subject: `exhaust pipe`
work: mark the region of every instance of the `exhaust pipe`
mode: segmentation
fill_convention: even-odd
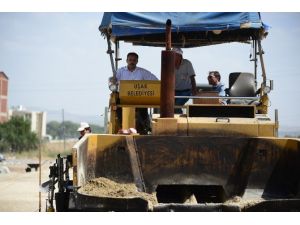
[[[161,84],[160,107],[160,117],[163,118],[174,118],[174,107],[175,101],[174,101],[175,79],[175,54],[171,49],[171,21],[169,18],[166,23],[166,50],[162,51],[161,58]]]

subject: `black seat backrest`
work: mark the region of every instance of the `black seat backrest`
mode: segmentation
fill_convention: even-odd
[[[234,72],[236,73],[230,73],[229,76],[229,86],[228,95],[232,97],[255,97],[256,95],[256,88],[254,75],[250,73]]]

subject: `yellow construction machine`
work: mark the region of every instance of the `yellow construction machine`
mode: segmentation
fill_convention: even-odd
[[[263,58],[262,39],[266,37],[268,26],[263,23],[259,13],[223,13],[105,13],[99,29],[106,40],[111,61],[113,76],[110,80],[109,120],[107,124],[108,134],[87,134],[73,146],[72,157],[63,158],[59,156],[55,164],[50,170],[49,195],[48,206],[49,210],[66,211],[300,211],[300,139],[278,138],[278,117],[276,112],[275,121],[271,120],[268,115],[269,100],[268,95],[273,86],[273,82],[267,80]],[[226,96],[219,96],[198,86],[199,92],[198,96],[183,96],[191,99],[190,103],[183,106],[174,106],[174,99],[181,96],[174,96],[174,53],[171,47],[192,48],[227,43],[253,44],[253,54],[254,72],[234,72],[229,75],[229,86]],[[118,66],[120,41],[128,42],[134,45],[165,47],[161,54],[161,77],[160,81],[128,80],[116,82],[116,70]],[[118,134],[119,130],[136,128],[136,108],[147,108],[151,116],[150,128],[145,134],[137,133]],[[183,107],[184,114],[174,114],[175,107]],[[124,190],[132,184],[135,190],[128,193]],[[115,186],[126,188],[113,193]],[[261,77],[257,73],[257,66],[261,65]],[[218,105],[220,99],[228,104]],[[69,168],[73,168],[72,175],[69,175]],[[59,191],[54,191],[57,182]],[[115,50],[110,46],[113,42],[115,46]],[[97,182],[102,179],[108,182]]]

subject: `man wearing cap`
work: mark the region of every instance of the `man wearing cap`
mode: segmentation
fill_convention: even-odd
[[[174,48],[172,49],[175,53],[176,51],[175,62],[175,96],[187,96],[196,95],[196,88],[195,73],[192,64],[189,60],[183,58],[183,51],[179,48]],[[187,98],[175,98],[175,105],[183,106],[189,99]],[[177,108],[176,110],[175,108],[175,113],[179,113],[182,114],[182,110],[181,108]]]
[[[79,140],[87,133],[91,133],[91,129],[89,124],[85,122],[81,122],[80,125],[80,127],[76,130],[80,132],[80,137],[78,138]]]

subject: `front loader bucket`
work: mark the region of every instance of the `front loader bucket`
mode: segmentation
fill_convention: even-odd
[[[74,177],[75,185],[83,186],[90,180],[100,177],[104,177],[119,183],[134,183],[140,192],[154,193],[157,198],[158,204],[154,210],[163,208],[162,204],[182,204],[188,202],[195,205],[202,203],[223,203],[232,198],[236,197],[257,198],[265,200],[284,199],[298,199],[300,195],[299,191],[300,169],[300,144],[299,139],[242,137],[208,137],[156,136],[96,135],[92,134],[85,137],[84,141],[74,147]]]

